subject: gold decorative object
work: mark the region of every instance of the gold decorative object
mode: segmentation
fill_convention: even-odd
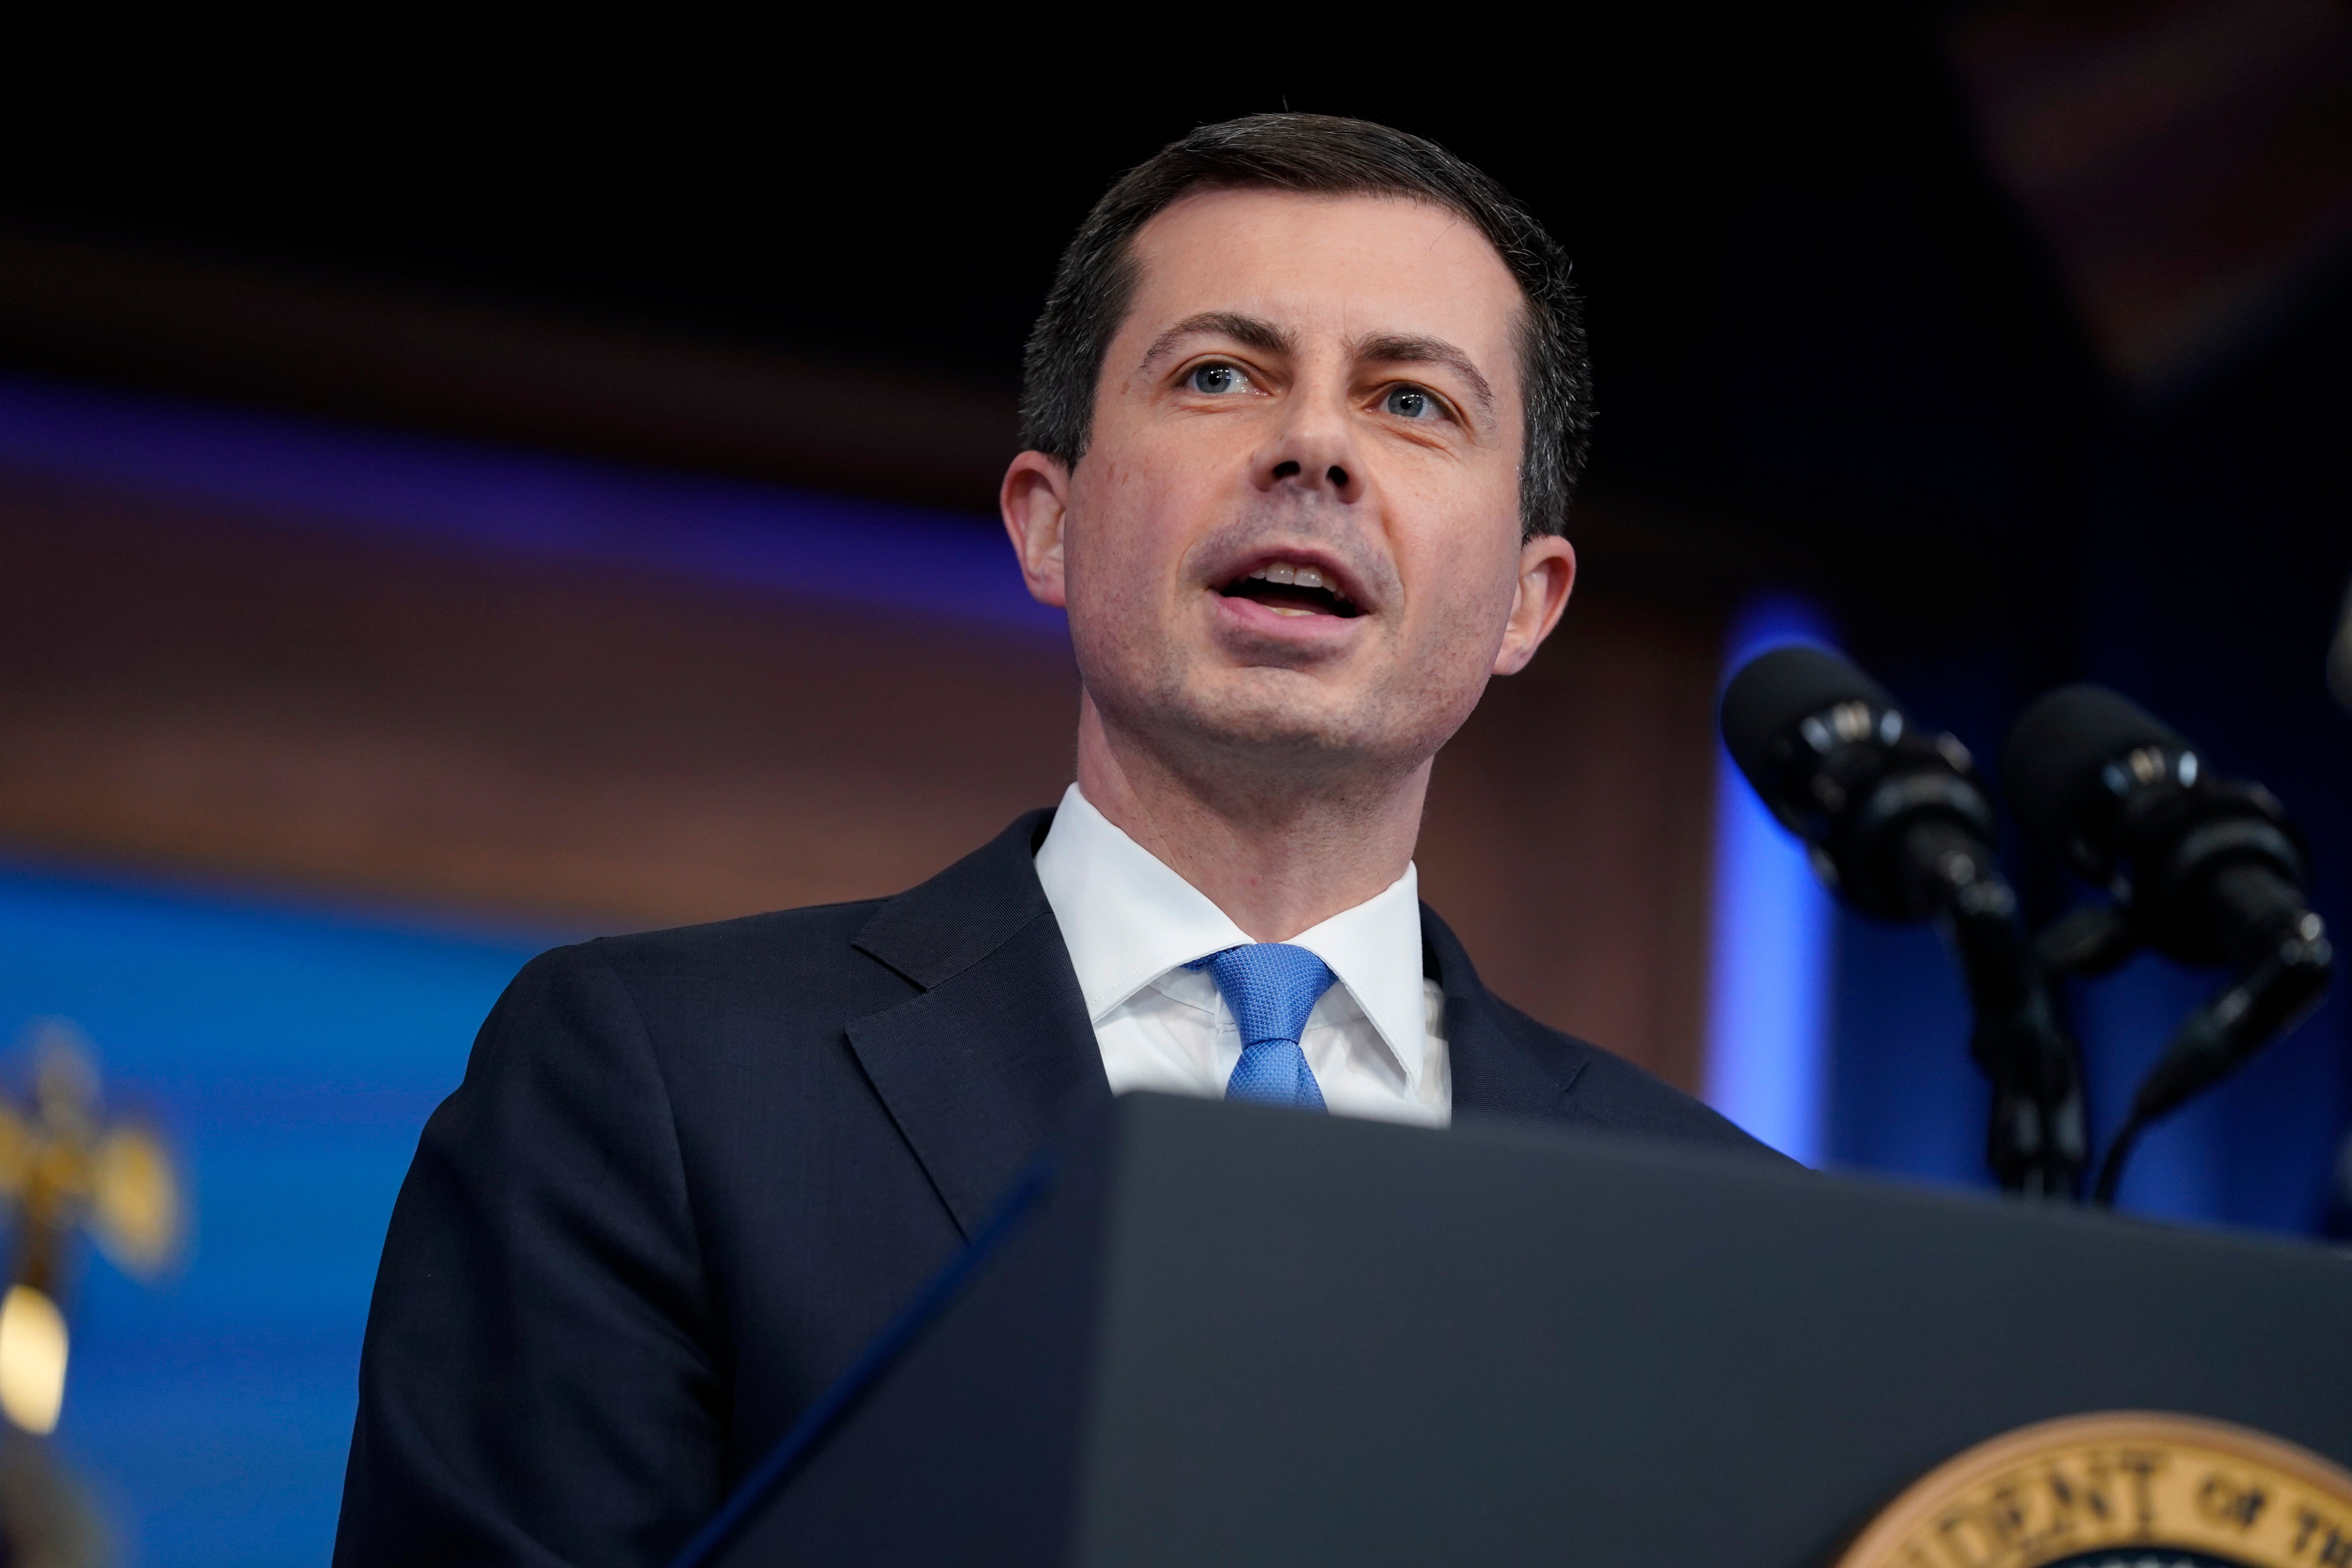
[[[0,1092],[0,1202],[7,1208],[13,1254],[8,1285],[0,1298],[0,1414],[11,1429],[0,1433],[0,1561],[15,1568],[92,1568],[111,1559],[107,1536],[94,1510],[50,1454],[46,1440],[57,1425],[66,1386],[70,1337],[62,1308],[73,1237],[85,1227],[113,1263],[136,1278],[153,1279],[178,1259],[185,1230],[185,1206],[172,1157],[153,1130],[130,1120],[109,1121],[101,1115],[98,1077],[86,1037],[65,1019],[44,1019],[26,1031],[34,1069],[30,1099],[21,1101]]]
[[[2117,1412],[2062,1418],[2018,1429],[1966,1451],[1913,1484],[1868,1526],[1838,1563],[1837,1568],[2312,1568],[2352,1563],[2352,1472],[2281,1439],[2221,1422],[2173,1414]]]

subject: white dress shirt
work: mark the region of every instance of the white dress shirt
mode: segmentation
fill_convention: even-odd
[[[1035,858],[1035,868],[1070,953],[1114,1093],[1145,1089],[1220,1099],[1242,1052],[1237,1027],[1211,973],[1184,965],[1252,939],[1209,899],[1100,814],[1072,784]],[[1450,1121],[1451,1080],[1440,986],[1423,977],[1416,869],[1411,866],[1383,892],[1288,940],[1320,957],[1338,979],[1310,1013],[1300,1044],[1330,1112],[1436,1126]]]

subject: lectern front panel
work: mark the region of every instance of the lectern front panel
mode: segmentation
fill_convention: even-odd
[[[2352,1464],[2352,1263],[2322,1248],[1815,1175],[1762,1162],[1498,1125],[1437,1131],[1139,1095],[1074,1142],[1057,1183],[761,1512],[729,1562],[1063,1563],[1096,1568],[1719,1563],[1790,1568],[1822,1563],[1913,1479],[1986,1437],[2056,1415],[2120,1409],[2168,1410],[2237,1422]]]

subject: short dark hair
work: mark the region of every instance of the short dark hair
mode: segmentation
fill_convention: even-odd
[[[1108,346],[1125,319],[1139,279],[1132,238],[1152,217],[1188,194],[1203,189],[1267,189],[1324,195],[1378,195],[1426,201],[1467,218],[1487,237],[1521,288],[1526,306],[1517,334],[1525,410],[1521,517],[1524,536],[1562,532],[1573,487],[1586,461],[1591,420],[1590,364],[1579,299],[1568,257],[1531,214],[1480,170],[1428,140],[1373,122],[1287,111],[1254,115],[1198,128],[1120,177],[1090,211],[1067,247],[1025,349],[1022,444],[1075,468],[1089,443],[1096,395]]]

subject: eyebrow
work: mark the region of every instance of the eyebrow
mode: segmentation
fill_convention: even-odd
[[[1355,347],[1356,358],[1379,363],[1402,364],[1419,363],[1442,365],[1457,373],[1467,382],[1484,414],[1493,416],[1495,401],[1491,385],[1466,353],[1458,347],[1439,338],[1410,335],[1379,335],[1360,341]]]
[[[1172,349],[1181,339],[1197,334],[1218,334],[1264,353],[1287,355],[1296,352],[1296,336],[1262,319],[1230,311],[1206,311],[1188,317],[1158,335],[1138,367],[1145,370]]]

